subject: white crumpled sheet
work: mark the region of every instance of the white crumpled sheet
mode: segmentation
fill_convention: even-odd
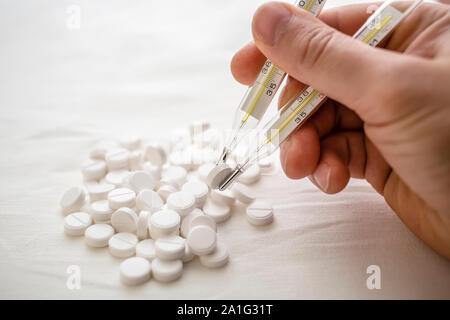
[[[81,238],[68,238],[63,233],[63,217],[58,211],[59,198],[65,189],[81,182],[79,167],[93,145],[99,140],[133,130],[150,139],[164,138],[170,131],[198,118],[211,120],[218,128],[228,128],[234,110],[245,89],[234,81],[229,71],[229,62],[233,52],[251,38],[250,27],[252,14],[261,1],[221,1],[199,0],[187,2],[142,1],[75,1],[82,11],[80,30],[66,29],[67,9],[72,1],[23,1],[5,0],[0,3],[0,149],[0,298],[45,298],[224,299],[260,298],[276,299],[349,298],[353,299],[406,298],[450,298],[450,263],[431,250],[408,230],[378,195],[364,181],[352,181],[342,193],[332,196],[321,194],[308,180],[290,181],[279,171],[277,175],[265,177],[254,187],[257,194],[273,201],[276,218],[272,225],[257,228],[247,224],[241,207],[235,208],[233,218],[219,227],[220,236],[230,249],[231,260],[227,267],[217,270],[204,269],[197,260],[185,266],[182,279],[168,285],[152,281],[142,286],[131,288],[121,286],[118,275],[120,260],[113,258],[106,249],[89,249]],[[381,267],[381,290],[368,290],[366,269],[370,264]],[[81,289],[71,291],[66,286],[68,265],[78,265],[81,269]]]

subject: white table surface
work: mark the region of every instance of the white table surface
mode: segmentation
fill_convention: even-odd
[[[232,219],[220,226],[219,233],[231,251],[231,260],[227,267],[217,270],[204,269],[197,261],[187,264],[180,280],[169,285],[151,281],[134,289],[121,286],[118,275],[119,259],[112,258],[107,249],[89,249],[81,238],[69,238],[63,234],[63,216],[57,212],[59,199],[65,188],[82,183],[79,168],[93,144],[104,138],[117,136],[120,132],[137,131],[149,140],[165,137],[168,132],[196,119],[207,119],[220,129],[228,127],[233,112],[245,89],[234,81],[229,70],[229,63],[233,53],[251,38],[250,27],[252,14],[262,1],[213,1],[209,0],[179,1],[34,1],[3,0],[0,5],[0,149],[0,298],[77,299],[87,298],[180,299],[231,299],[254,298],[280,299],[345,298],[355,299],[406,298],[450,298],[450,262],[436,254],[410,232],[377,194],[364,181],[353,181],[340,195],[322,195],[308,180],[290,181],[279,171],[278,175],[264,177],[254,188],[257,194],[273,200],[276,219],[272,225],[260,229],[246,223],[241,207],[235,207]],[[81,269],[81,290],[69,290],[66,286],[68,265],[78,265]],[[81,8],[81,29],[73,30],[66,28],[67,7],[74,4]],[[368,290],[366,267],[377,264],[381,269],[381,290]],[[330,6],[349,1],[329,1]]]

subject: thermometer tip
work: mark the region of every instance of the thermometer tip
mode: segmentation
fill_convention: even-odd
[[[222,191],[226,190],[243,172],[242,167],[238,166],[231,172],[231,173],[224,181],[221,185],[220,184],[219,190]]]

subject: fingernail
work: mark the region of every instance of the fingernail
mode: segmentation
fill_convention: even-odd
[[[316,182],[322,191],[327,191],[329,184],[331,173],[330,167],[327,164],[323,163],[318,166],[313,175],[314,178]]]
[[[285,29],[292,15],[290,11],[281,4],[277,3],[269,3],[259,8],[255,14],[253,20],[253,29],[254,35],[256,39],[261,41],[268,45],[273,46],[276,44],[279,37]]]

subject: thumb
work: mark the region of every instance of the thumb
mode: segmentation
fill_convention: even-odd
[[[271,2],[260,7],[254,15],[252,28],[255,42],[262,53],[275,64],[293,77],[318,89],[332,98],[351,107],[358,107],[366,104],[375,92],[381,92],[380,79],[385,80],[391,78],[394,73],[393,66],[399,66],[401,55],[390,51],[377,49],[350,37],[326,25],[309,13],[294,6],[276,2]],[[358,113],[362,110],[354,110]],[[367,90],[370,86],[371,90]]]

